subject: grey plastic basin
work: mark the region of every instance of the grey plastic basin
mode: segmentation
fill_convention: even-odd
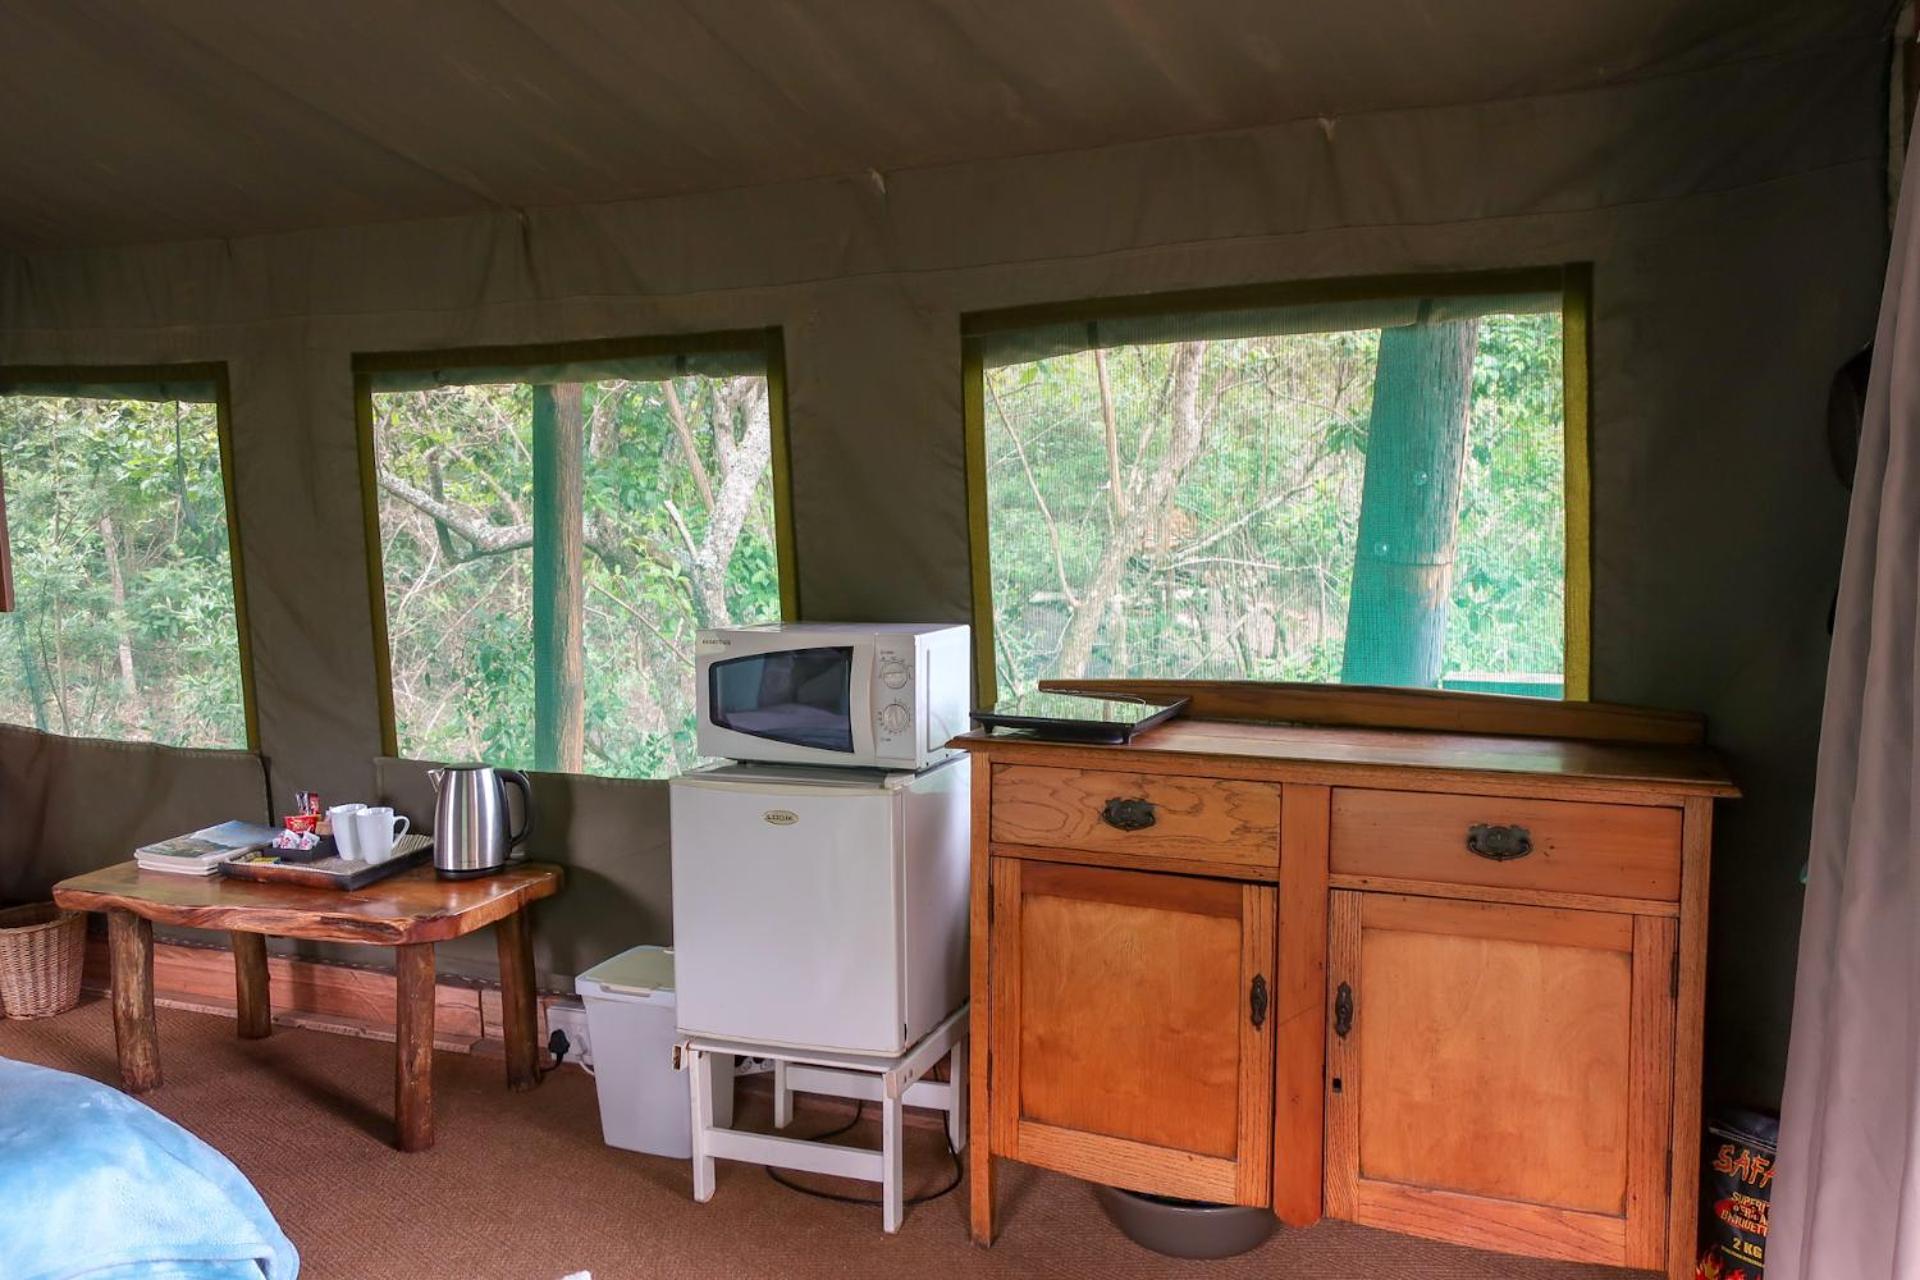
[[[1096,1184],[1095,1195],[1104,1212],[1130,1239],[1146,1248],[1167,1256],[1198,1259],[1224,1258],[1249,1251],[1267,1240],[1277,1223],[1270,1209],[1213,1204],[1149,1195]]]

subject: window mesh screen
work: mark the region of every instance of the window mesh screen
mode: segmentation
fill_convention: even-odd
[[[1498,297],[1403,299],[1108,321],[980,335],[996,668],[1002,698],[1052,676],[1252,679],[1409,685],[1562,696],[1565,664],[1565,446],[1561,314],[1558,294]]]
[[[198,382],[117,387],[111,384],[12,387],[0,395],[0,458],[16,593],[16,612],[0,618],[0,719],[57,733],[182,746],[245,748],[247,738],[226,499],[213,386]]]
[[[373,375],[371,405],[396,737],[400,754],[425,760],[480,759],[502,765],[630,777],[667,777],[695,763],[692,726],[695,629],[701,626],[775,620],[780,610],[771,477],[771,433],[765,357],[758,353]]]

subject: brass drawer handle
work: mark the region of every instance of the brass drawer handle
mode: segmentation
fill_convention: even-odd
[[[1479,856],[1497,862],[1504,862],[1526,857],[1534,851],[1529,830],[1525,826],[1476,824],[1469,827],[1466,838],[1466,849]]]
[[[1101,814],[1102,820],[1111,826],[1123,831],[1138,831],[1153,826],[1156,820],[1154,804],[1146,799],[1114,797],[1106,801]]]

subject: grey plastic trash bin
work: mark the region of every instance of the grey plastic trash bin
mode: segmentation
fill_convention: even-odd
[[[673,1066],[673,1049],[677,1035],[672,949],[640,945],[600,963],[576,978],[576,990],[585,1004],[604,1139],[609,1146],[684,1160],[691,1157],[690,1089],[686,1074]],[[733,1069],[730,1060],[719,1066],[719,1054],[708,1058],[714,1065],[716,1123],[731,1124]]]

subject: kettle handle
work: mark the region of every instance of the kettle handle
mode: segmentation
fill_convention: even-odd
[[[500,777],[518,788],[522,797],[522,823],[519,831],[509,836],[509,847],[519,845],[526,840],[533,826],[534,820],[534,804],[530,781],[525,774],[517,770],[502,768],[497,771]]]

